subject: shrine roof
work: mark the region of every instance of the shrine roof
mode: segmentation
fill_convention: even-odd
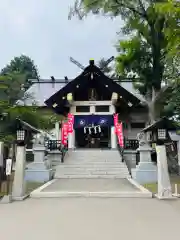
[[[128,104],[129,102],[134,105],[138,105],[140,103],[140,99],[138,98],[130,92],[114,81],[104,74],[98,67],[93,64],[90,64],[80,75],[63,87],[49,98],[45,102],[48,107],[53,107],[54,104],[57,104],[59,109],[67,105],[67,102],[66,97],[68,93],[74,93],[78,95],[86,95],[87,97],[87,89],[93,88],[97,90],[99,92],[106,98],[110,96],[114,92],[115,92],[120,96],[121,96]]]
[[[28,123],[18,118],[16,120],[16,124],[19,125],[21,125],[23,129],[36,134],[39,133],[41,133],[41,131]]]
[[[169,131],[177,130],[180,129],[180,126],[177,124],[178,123],[172,120],[167,119],[169,118],[164,117],[158,120],[154,123],[148,126],[142,130],[142,132],[146,132],[155,130],[160,129],[165,129]]]
[[[49,81],[51,80],[47,79],[42,79],[40,80],[45,82],[43,83],[35,83],[26,91],[25,95],[27,95],[27,97],[25,96],[23,100],[18,100],[18,105],[24,105],[31,106],[34,104],[35,104],[40,107],[46,106],[45,101],[49,98],[55,93],[61,89],[65,86],[66,86],[66,83],[58,83],[50,84]],[[120,83],[116,83],[118,84],[128,91],[141,101],[145,100],[144,99],[143,96],[138,93],[139,92],[134,89],[132,82],[123,82],[123,81]]]
[[[29,106],[36,105],[40,107],[46,106],[51,107],[54,103],[58,102],[59,105],[65,105],[65,101],[61,99],[66,95],[71,92],[77,91],[77,84],[79,87],[79,91],[80,93],[87,89],[89,85],[92,81],[91,80],[91,74],[93,74],[94,79],[93,83],[96,89],[96,87],[105,94],[108,92],[117,92],[125,101],[129,101],[135,105],[139,104],[140,102],[144,100],[142,96],[134,89],[132,82],[123,82],[118,83],[111,79],[102,72],[97,66],[93,65],[88,65],[82,73],[73,80],[67,83],[63,80],[55,82],[51,82],[50,80],[41,79],[39,83],[37,82],[32,85],[26,92],[23,100],[18,100],[17,103],[19,105],[24,105]]]

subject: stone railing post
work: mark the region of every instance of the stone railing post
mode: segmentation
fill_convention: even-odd
[[[4,164],[4,154],[3,156],[4,152],[4,143],[2,142],[0,142],[0,166],[1,168]]]
[[[26,147],[24,146],[17,146],[16,156],[15,171],[13,184],[12,193],[12,199],[15,200],[22,200],[26,198],[27,197],[26,192],[25,172],[26,160]]]
[[[156,147],[157,157],[158,175],[158,191],[157,196],[159,199],[168,198],[172,198],[172,191],[169,174],[168,169],[167,157],[166,153],[166,149],[165,145],[157,145]]]
[[[136,169],[133,169],[132,176],[135,179],[141,184],[148,183],[156,182],[157,180],[157,167],[151,160],[151,153],[152,149],[149,145],[146,139],[146,134],[142,132],[143,133],[139,133],[137,138],[139,142],[139,148],[137,149],[139,152],[140,156],[140,160],[137,166],[136,165]]]
[[[75,147],[75,131],[71,132],[73,133],[69,133],[68,138],[68,149],[74,149]]]
[[[179,173],[180,175],[180,140],[178,140],[177,143],[177,151],[178,161]]]
[[[117,137],[115,133],[115,127],[113,126],[111,126],[111,147],[112,149],[116,149],[117,147]]]

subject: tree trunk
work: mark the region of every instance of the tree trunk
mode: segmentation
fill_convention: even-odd
[[[152,101],[149,105],[148,103],[148,107],[149,119],[149,125],[154,123],[156,120],[155,111],[155,107],[153,102]]]
[[[160,112],[158,108],[157,110],[156,101],[156,99],[155,101],[157,95],[159,94],[159,91],[157,91],[153,88],[152,87],[151,97],[147,98],[148,111],[149,115],[149,124],[153,124],[160,116]]]

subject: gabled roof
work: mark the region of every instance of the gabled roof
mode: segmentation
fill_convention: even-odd
[[[167,119],[169,118],[164,117],[158,120],[154,123],[148,126],[142,130],[142,132],[146,132],[159,129],[165,129],[169,131],[171,131],[176,130],[180,128],[177,123],[178,122],[176,122],[172,120]]]
[[[16,119],[17,123],[16,121],[17,126],[20,125],[21,125],[21,126],[23,129],[33,133],[41,133],[41,131],[36,128],[28,123],[18,118]]]
[[[26,92],[23,100],[18,100],[17,103],[19,105],[24,105],[29,106],[36,105],[40,107],[46,106],[45,101],[47,99],[50,97],[59,90],[67,84],[65,83],[53,83],[55,84],[46,83],[47,80],[42,80],[45,82],[41,83],[34,83]]]
[[[46,100],[52,96],[55,93],[61,89],[65,86],[66,86],[66,83],[46,83],[46,81],[49,82],[49,80],[43,79],[40,80],[45,82],[43,83],[33,83],[33,85],[26,91],[25,95],[24,100],[18,100],[17,103],[18,105],[22,105],[31,106],[34,104],[41,107],[46,106],[45,101]],[[144,100],[142,96],[134,89],[132,82],[120,82],[122,83],[117,83],[136,97],[141,101],[143,101]]]
[[[63,87],[57,92],[50,97],[50,98],[45,101],[48,107],[53,107],[54,103],[55,104],[59,105],[55,108],[59,108],[59,111],[63,106],[67,106],[67,103],[65,99],[68,93],[70,93],[83,94],[86,90],[87,92],[87,88],[94,88],[98,91],[102,91],[100,92],[105,96],[111,96],[113,92],[116,92],[120,96],[128,103],[132,103],[132,105],[136,105],[140,103],[140,99],[139,99],[127,90],[117,83],[105,75],[104,74],[98,67],[93,64],[90,64],[80,75]]]
[[[119,93],[126,101],[132,101],[136,104],[140,103],[139,102],[144,100],[142,96],[134,89],[132,82],[123,82],[123,81],[119,83],[112,80],[102,73],[98,67],[94,66],[90,68],[90,66],[88,66],[80,75],[73,80],[71,81],[67,84],[64,80],[58,80],[54,83],[50,83],[50,79],[40,79],[40,83],[33,83],[33,85],[27,90],[23,99],[17,101],[18,106],[19,105],[24,105],[29,106],[36,105],[41,107],[46,106],[46,102],[51,108],[52,104],[53,97],[57,96],[56,100],[57,99],[59,99],[59,96],[66,92],[66,93],[71,90],[78,84],[83,88],[80,89],[87,88],[88,84],[88,80],[90,77],[90,73],[94,71],[94,77],[96,78],[96,82],[98,82],[97,87],[99,87],[99,89],[104,89],[102,90],[107,91],[106,85],[110,86],[110,91],[114,91]]]

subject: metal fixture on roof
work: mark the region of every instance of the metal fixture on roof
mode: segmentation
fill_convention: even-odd
[[[114,56],[113,56],[108,59],[107,60],[104,65],[102,69],[101,67],[100,69],[102,72],[109,64],[110,63],[114,60]]]
[[[66,76],[63,78],[65,79],[65,83],[68,83],[69,81],[68,77]]]
[[[54,76],[51,76],[52,84],[53,89],[55,85],[55,80]]]
[[[70,57],[70,61],[76,65],[83,70],[85,70],[85,67],[80,63],[76,60],[74,58]]]
[[[66,77],[65,75],[64,79],[56,79],[52,76],[51,75],[51,79],[29,79],[28,81],[32,83],[42,83],[40,84],[47,83],[63,83],[67,84],[69,82],[73,80],[74,79],[68,79],[67,75]],[[118,83],[125,82],[136,82],[141,79],[135,76],[129,77],[118,76],[117,78],[111,78],[113,81]],[[76,60],[74,58],[70,57],[70,61],[76,65],[81,69],[84,71],[85,69],[85,67],[80,63]],[[103,71],[105,67],[107,67],[108,64],[114,60],[114,56],[113,56],[107,60],[103,68],[100,68],[101,71]],[[90,59],[89,62],[89,64],[94,65],[94,59]],[[2,82],[1,80],[0,83]]]

